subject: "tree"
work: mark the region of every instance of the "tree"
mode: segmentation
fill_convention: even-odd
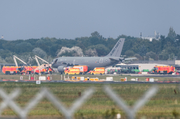
[[[27,58],[32,57],[36,54],[44,59],[48,56],[53,58],[56,57],[62,47],[67,47],[71,48],[77,46],[82,50],[78,50],[69,52],[68,51],[60,55],[73,56],[81,56],[84,54],[87,56],[103,56],[107,55],[121,37],[126,39],[121,54],[124,55],[126,54],[128,57],[132,56],[136,56],[137,58],[142,60],[145,59],[153,58],[154,60],[159,59],[164,60],[169,59],[173,59],[176,55],[179,60],[180,58],[180,35],[176,34],[173,28],[171,27],[170,26],[169,31],[167,37],[163,36],[161,36],[159,40],[155,40],[155,38],[151,43],[149,40],[123,35],[117,36],[119,37],[115,39],[113,38],[103,38],[97,31],[93,32],[92,32],[90,37],[82,37],[73,39],[65,39],[47,38],[49,37],[37,39],[19,40],[10,41],[4,40],[0,40],[0,56],[2,60],[3,61],[6,57],[8,62],[12,60],[8,59],[7,57],[12,57],[12,55],[20,55],[17,57],[26,56],[27,56],[26,60]],[[30,61],[31,60],[27,60],[27,62]],[[47,59],[50,60],[50,58]]]
[[[160,53],[159,58],[161,60],[168,60],[169,56],[169,55],[166,50],[164,50]]]
[[[6,61],[2,58],[0,56],[0,63],[6,63]]]
[[[127,50],[125,53],[126,56],[129,57],[134,56],[134,51],[130,50]]]
[[[92,33],[91,34],[92,37],[102,38],[102,36],[96,31]]]
[[[101,44],[96,44],[98,45],[95,45],[88,48],[95,49],[96,49],[98,55],[101,56],[106,56],[107,55],[109,50],[105,45]]]
[[[180,51],[177,55],[177,59],[180,60]]]
[[[32,50],[33,54],[34,54],[42,58],[48,57],[47,56],[47,55],[45,51],[44,51],[40,48],[35,48]]]
[[[57,51],[57,56],[83,56],[83,53],[81,48],[76,46],[75,46],[71,48],[64,47],[60,48],[62,49]]]
[[[85,55],[90,56],[98,56],[98,54],[95,48],[93,49],[89,49],[85,51]]]
[[[25,42],[21,42],[21,43],[15,45],[15,50],[17,54],[23,53],[24,52],[31,52],[32,50],[32,45],[29,43]]]
[[[10,57],[6,57],[5,60],[6,62],[10,63],[14,63],[14,61],[12,57],[13,56],[8,56]]]
[[[173,28],[171,27],[170,26],[169,31],[167,38],[168,37],[171,39],[175,39],[176,38],[176,34]]]
[[[139,53],[141,56],[145,56],[147,52],[147,47],[145,45],[141,45],[139,48]]]
[[[151,51],[149,52],[148,53],[147,51],[146,56],[149,60],[150,58],[156,60],[158,59],[156,53],[155,53]]]
[[[5,59],[7,57],[12,56],[12,52],[11,52],[8,50],[6,50],[0,49],[0,54],[1,58]]]
[[[138,54],[133,55],[139,60],[143,60],[143,57],[142,57]]]

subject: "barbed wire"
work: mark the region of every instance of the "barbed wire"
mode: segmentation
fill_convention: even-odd
[[[9,107],[14,110],[15,113],[22,119],[26,119],[28,115],[28,114],[43,98],[47,98],[54,106],[55,107],[64,115],[66,119],[73,119],[74,113],[92,96],[95,91],[95,88],[93,87],[90,88],[84,91],[83,95],[77,99],[72,103],[72,106],[68,108],[64,105],[63,104],[60,99],[59,99],[52,93],[46,88],[41,88],[39,92],[31,99],[25,107],[21,107],[14,101],[19,95],[21,91],[18,89],[13,90],[10,94],[7,94],[1,87],[0,90],[0,96],[2,99],[2,101],[0,105],[0,116],[5,108]],[[149,101],[152,96],[156,94],[158,90],[158,86],[154,86],[149,89],[135,104],[131,109],[120,96],[116,96],[118,95],[112,90],[110,86],[105,86],[104,89],[105,93],[115,102],[117,103],[118,107],[123,109],[129,119],[134,119],[136,115],[136,113],[145,103]]]

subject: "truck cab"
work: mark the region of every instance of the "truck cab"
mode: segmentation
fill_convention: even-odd
[[[105,73],[105,68],[103,67],[95,67],[97,68],[93,68],[95,69],[89,72],[91,75],[97,74],[100,74],[101,75]]]
[[[64,70],[64,73],[67,74],[74,74],[72,75],[80,74],[80,69],[78,68],[68,68]]]

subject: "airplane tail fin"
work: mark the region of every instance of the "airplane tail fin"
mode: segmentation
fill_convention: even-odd
[[[124,44],[125,38],[120,38],[113,48],[110,52],[106,57],[120,57],[122,50]]]

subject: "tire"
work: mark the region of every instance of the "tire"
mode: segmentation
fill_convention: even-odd
[[[8,71],[6,71],[5,74],[8,75],[11,73]]]
[[[15,73],[19,75],[21,73],[19,72]]]
[[[168,74],[167,71],[164,71],[163,74]]]

